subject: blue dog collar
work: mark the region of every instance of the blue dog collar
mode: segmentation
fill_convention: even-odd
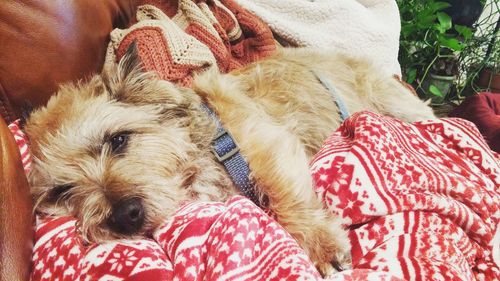
[[[333,98],[334,101],[337,106],[342,121],[346,120],[350,115],[348,110],[345,104],[338,93],[338,91],[336,87],[331,83],[330,79],[329,79],[323,75],[323,74],[316,71],[312,71],[315,76],[316,76],[318,80],[330,93]]]
[[[220,120],[212,109],[202,102],[202,108],[210,117],[216,125],[216,134],[212,142],[212,151],[217,161],[223,165],[230,176],[233,182],[240,192],[259,206],[259,201],[255,191],[255,184],[250,178],[250,169],[247,162],[241,154],[237,145],[233,137],[223,126]]]
[[[255,184],[250,178],[250,169],[248,164],[240,152],[239,148],[231,134],[227,131],[226,131],[217,115],[209,106],[202,102],[202,108],[213,121],[216,125],[216,134],[212,142],[212,151],[217,161],[223,165],[230,176],[233,182],[243,195],[252,200],[256,205],[260,206],[260,201],[255,192]],[[338,94],[337,89],[329,82],[331,81],[321,74],[314,71],[312,71],[322,85],[330,92],[338,108],[341,117],[343,121],[349,117],[349,113],[344,103]]]

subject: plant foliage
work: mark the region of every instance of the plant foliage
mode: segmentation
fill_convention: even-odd
[[[435,85],[424,83],[431,72],[438,75],[457,77],[452,95],[448,95],[447,99],[458,98],[467,84],[472,82],[479,69],[497,58],[494,57],[498,52],[498,42],[492,42],[498,35],[498,29],[495,33],[491,27],[487,28],[489,32],[477,33],[477,26],[483,27],[480,22],[471,28],[452,23],[452,18],[444,11],[450,6],[449,2],[430,0],[396,0],[400,9],[401,19],[401,33],[399,59],[402,69],[404,79],[415,87],[422,98],[443,97],[447,93],[442,93]],[[485,58],[486,49],[493,44],[493,52]],[[493,0],[491,5],[495,5],[498,15],[498,0]],[[471,61],[471,56],[480,61]],[[495,11],[491,16],[495,17]]]

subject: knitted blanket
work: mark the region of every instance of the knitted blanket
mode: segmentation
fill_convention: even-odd
[[[137,23],[126,29],[116,29],[111,32],[104,69],[112,68],[123,55],[132,41],[136,42],[139,57],[145,70],[156,72],[159,78],[186,86],[190,85],[194,73],[202,71],[211,66],[217,66],[221,72],[227,72],[262,58],[274,52],[276,47],[271,30],[266,24],[231,0],[196,1],[192,0],[164,1],[143,0],[144,5],[138,7],[137,14]]]
[[[352,245],[353,269],[330,276],[325,280],[499,280],[498,256],[500,248],[499,241],[492,238],[499,235],[500,207],[500,156],[491,151],[472,123],[459,119],[445,119],[438,121],[409,124],[368,112],[361,112],[353,115],[329,138],[311,163],[311,171],[316,184],[316,192],[330,210],[345,219]],[[246,198],[237,195],[224,203],[192,202],[183,206],[157,230],[150,239],[117,241],[99,245],[83,243],[75,228],[76,221],[70,217],[46,218],[38,221],[34,248],[32,280],[322,280],[307,256],[292,237],[270,217]],[[13,126],[18,136],[23,135]]]
[[[336,50],[370,58],[383,66],[381,70],[391,74],[401,75],[400,67],[397,60],[399,47],[400,22],[398,8],[394,0],[268,0],[235,0],[242,6],[257,15],[265,21],[277,35],[292,45],[297,46],[311,46]]]

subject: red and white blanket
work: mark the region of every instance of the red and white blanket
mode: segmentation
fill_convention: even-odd
[[[500,280],[498,261],[499,243],[497,238],[500,215],[500,156],[491,151],[475,127],[467,121],[459,119],[447,119],[409,124],[368,112],[360,112],[348,119],[326,142],[310,165],[317,187],[317,192],[329,209],[345,219],[352,245],[353,269],[331,276],[326,280]],[[148,239],[116,242],[99,245],[85,245],[75,230],[75,220],[67,217],[41,219],[38,224],[33,259],[32,280],[321,280],[320,276],[304,252],[290,235],[270,217],[246,198],[238,196],[223,203],[190,203],[183,206]]]

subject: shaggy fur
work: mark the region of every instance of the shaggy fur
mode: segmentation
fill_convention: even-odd
[[[327,136],[341,124],[336,106],[331,95],[318,81],[311,70],[326,74],[338,90],[350,112],[370,110],[410,121],[434,118],[433,111],[395,79],[380,76],[378,69],[365,62],[342,55],[303,49],[283,50],[270,58],[224,76],[213,69],[195,78],[194,89],[179,88],[168,82],[157,80],[149,74],[141,72],[133,53],[124,57],[115,70],[93,77],[88,83],[63,86],[45,107],[33,112],[26,124],[26,131],[31,140],[34,165],[29,178],[38,211],[51,214],[76,216],[80,222],[80,231],[87,240],[100,242],[112,239],[139,237],[147,234],[167,218],[185,201],[200,200],[223,201],[237,192],[223,167],[215,161],[211,151],[211,141],[215,133],[215,126],[200,106],[202,101],[207,103],[217,112],[225,127],[235,138],[252,171],[251,177],[257,184],[259,194],[268,198],[268,206],[279,222],[300,243],[323,274],[332,272],[332,263],[345,268],[350,264],[350,248],[348,238],[338,219],[323,207],[314,192],[308,164]],[[130,198],[139,198],[144,210],[144,224],[132,233],[121,233],[113,230],[109,225],[115,207]]]

